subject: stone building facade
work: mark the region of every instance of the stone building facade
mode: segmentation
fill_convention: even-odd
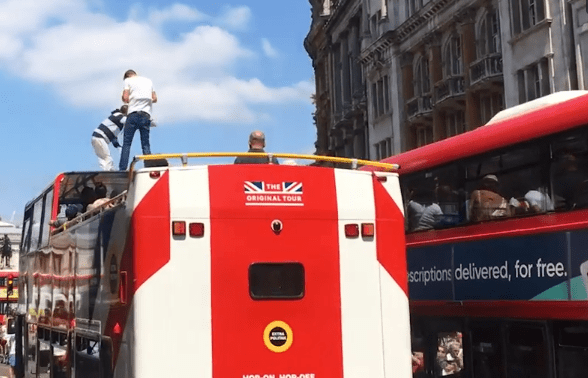
[[[311,0],[313,20],[304,45],[313,61],[316,79],[316,108],[315,119],[317,130],[316,153],[377,160],[467,131],[483,125],[500,110],[558,91],[588,88],[588,71],[583,59],[588,53],[588,15],[585,0]]]

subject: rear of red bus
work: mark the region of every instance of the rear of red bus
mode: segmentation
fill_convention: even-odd
[[[169,376],[200,377],[317,377],[407,377],[411,375],[408,301],[402,206],[397,175],[313,167],[265,165],[232,165],[144,169],[137,172],[129,190],[128,209],[132,212],[127,250],[132,250],[132,266],[121,265],[133,277],[128,300],[132,305],[117,352],[114,376],[155,377]]]

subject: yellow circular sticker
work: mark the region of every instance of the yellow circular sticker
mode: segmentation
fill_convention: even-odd
[[[272,351],[276,353],[284,352],[289,349],[292,344],[293,340],[293,334],[291,329],[289,325],[282,321],[274,321],[267,325],[264,331],[264,342],[267,348]]]

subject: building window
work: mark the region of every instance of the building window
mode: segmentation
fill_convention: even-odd
[[[374,119],[382,115],[389,113],[390,109],[389,79],[388,75],[385,75],[376,82],[372,84],[372,107],[374,114]]]
[[[488,16],[489,20],[490,52],[491,53],[501,52],[500,22],[498,12],[494,9]]]
[[[374,145],[376,153],[376,158],[377,160],[381,160],[386,158],[392,156],[392,142],[391,138],[387,138]]]
[[[545,5],[543,0],[511,0],[512,18],[513,29],[515,34],[518,34],[526,30],[535,25],[544,19],[545,19]]]
[[[423,1],[421,0],[406,0],[405,4],[406,8],[406,17],[408,18],[415,14],[419,9],[423,7]]]
[[[551,93],[549,69],[548,68],[548,59],[543,57],[540,61],[517,72],[519,92],[519,103],[523,103],[546,95]]]
[[[446,114],[445,119],[446,129],[446,133],[447,137],[454,136],[465,132],[465,116],[464,111],[460,110],[454,111],[456,112]]]
[[[416,129],[416,140],[417,146],[415,147],[420,147],[433,142],[433,136],[432,127],[428,126],[418,126]]]
[[[486,124],[491,118],[504,108],[503,95],[499,93],[491,93],[493,94],[482,95],[480,98],[480,113],[482,124]]]
[[[378,25],[381,18],[381,10],[378,10],[371,18],[371,33],[373,38],[375,38],[379,37],[379,30]]]
[[[481,20],[478,31],[478,48],[477,50],[478,58],[481,58],[487,55],[499,52],[501,51],[501,46],[500,31],[498,13],[496,10],[491,10]]]
[[[461,75],[463,71],[462,57],[461,38],[459,35],[455,35],[450,38],[446,46],[445,51],[445,68],[446,76],[450,76]]]
[[[414,83],[415,87],[414,90],[415,96],[419,97],[430,92],[429,66],[428,58],[422,56],[418,61],[415,70],[415,79]]]

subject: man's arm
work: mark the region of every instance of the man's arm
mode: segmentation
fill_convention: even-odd
[[[155,91],[152,91],[152,103],[156,103],[157,101],[157,96]]]
[[[127,89],[125,89],[122,94],[122,99],[123,103],[129,103],[129,90]]]

